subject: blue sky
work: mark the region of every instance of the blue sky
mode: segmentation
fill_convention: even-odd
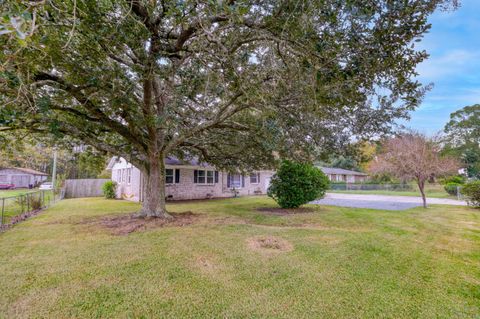
[[[434,83],[434,88],[428,92],[423,102],[417,110],[411,113],[411,120],[403,125],[425,133],[432,134],[440,131],[448,120],[450,113],[465,106],[480,103],[480,0],[463,0],[460,8],[452,12],[437,12],[430,17],[431,29],[421,43],[421,48],[426,49],[430,55],[429,59],[422,63],[417,69],[420,81],[425,84]]]

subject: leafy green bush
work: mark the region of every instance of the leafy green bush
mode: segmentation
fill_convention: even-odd
[[[110,199],[112,199],[116,198],[116,191],[117,183],[113,181],[108,181],[103,184],[102,188],[105,198]]]
[[[448,177],[443,180],[443,184],[446,185],[450,183],[454,183],[462,185],[465,183],[465,177],[460,175],[456,175]]]
[[[472,207],[480,208],[480,180],[476,180],[478,181],[474,181],[466,183],[462,188],[462,192],[466,199],[469,206],[474,206]]]
[[[328,187],[329,183],[327,176],[319,169],[309,164],[305,164],[288,161],[284,161],[272,179],[268,192],[268,196],[272,197],[282,208],[296,208],[313,200],[323,197]]]
[[[445,191],[449,194],[455,196],[457,195],[457,191],[458,187],[462,186],[462,184],[454,182],[450,182],[444,185],[444,187]]]

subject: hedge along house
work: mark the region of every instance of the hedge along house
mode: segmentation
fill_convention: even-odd
[[[270,184],[270,180],[275,172],[266,170],[253,172],[247,175],[237,174],[233,174],[217,170],[208,164],[200,163],[196,160],[192,160],[185,162],[173,157],[169,157],[165,159],[165,166],[166,200],[175,200],[203,199],[266,194],[268,188]],[[140,170],[124,159],[115,157],[110,160],[107,169],[112,170],[112,180],[117,183],[117,197],[134,201],[143,201],[145,181]]]
[[[48,176],[47,174],[42,172],[31,169],[23,168],[0,168],[0,184],[13,184],[15,188],[25,188],[34,187],[47,180]]]
[[[323,172],[328,177],[331,182],[335,182],[356,183],[361,183],[365,182],[368,178],[368,174],[361,172],[343,169],[339,168],[319,167]]]

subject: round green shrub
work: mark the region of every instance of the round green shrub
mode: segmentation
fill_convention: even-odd
[[[268,196],[272,197],[282,208],[295,208],[314,200],[323,197],[329,185],[329,181],[326,175],[319,169],[311,165],[289,161],[284,161],[273,177],[268,192]]]
[[[448,177],[443,180],[443,184],[448,185],[446,184],[453,183],[454,183],[463,185],[465,182],[465,177],[460,175],[456,175]]]
[[[457,189],[462,186],[462,184],[454,182],[450,182],[444,185],[444,187],[445,191],[449,194],[455,196],[457,195]]]
[[[462,188],[462,193],[465,197],[467,201],[468,205],[476,208],[480,208],[480,180],[476,180],[478,181],[474,181],[466,183]]]
[[[108,181],[103,184],[102,188],[105,198],[110,199],[115,199],[116,197],[116,191],[117,183],[113,181]]]

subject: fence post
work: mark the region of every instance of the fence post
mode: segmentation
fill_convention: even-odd
[[[0,222],[0,225],[3,225],[4,223],[4,218],[5,202],[5,198],[2,198],[2,210]]]

